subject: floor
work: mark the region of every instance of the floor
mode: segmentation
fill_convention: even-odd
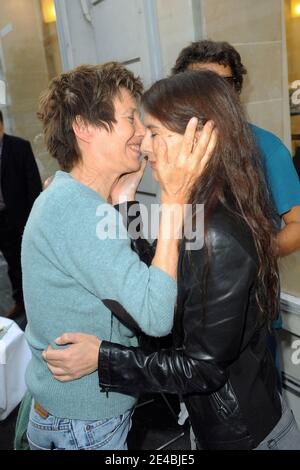
[[[154,396],[142,396],[133,416],[133,424],[128,439],[128,447],[132,450],[158,450],[162,449],[171,450],[185,450],[190,449],[189,438],[189,428],[187,420],[183,426],[178,424],[177,419],[180,409],[178,400],[176,396],[162,395],[159,394]],[[12,304],[10,284],[6,272],[6,265],[0,252],[0,316],[5,316],[5,312],[10,308]],[[0,450],[8,450],[13,449],[14,430],[17,416],[18,409],[15,409],[5,421],[0,422]],[[22,328],[24,326],[24,318],[21,317],[16,320]]]

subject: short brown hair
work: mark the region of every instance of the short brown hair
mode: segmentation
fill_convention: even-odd
[[[81,160],[81,155],[72,126],[75,119],[79,115],[86,123],[111,129],[115,119],[114,99],[119,93],[121,88],[126,88],[136,99],[141,96],[143,89],[141,80],[120,64],[115,61],[100,65],[82,65],[66,73],[61,74],[51,81],[47,90],[41,95],[37,114],[43,125],[46,145],[49,152],[58,162],[61,168],[67,171],[71,170],[77,162]]]

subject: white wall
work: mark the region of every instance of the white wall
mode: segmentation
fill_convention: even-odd
[[[64,70],[68,70],[80,64],[87,63],[97,63],[97,57],[94,38],[94,33],[91,25],[84,16],[80,0],[55,0],[55,5],[57,17],[57,26],[60,45]]]
[[[273,132],[285,141],[286,145],[290,147],[290,137],[288,99],[287,92],[288,88],[285,31],[284,22],[284,6],[282,0],[202,0],[202,15],[201,20],[204,24],[206,38],[221,41],[227,41],[235,46],[239,52],[248,71],[242,94],[242,99],[248,113],[250,121]]]
[[[55,0],[56,4],[58,28],[65,70],[71,68],[82,63],[95,63],[110,60],[128,61],[140,57],[142,64],[141,68],[144,80],[147,84],[169,73],[181,48],[191,41],[198,39],[202,36],[201,13],[201,0],[104,0],[94,5],[92,0]],[[144,64],[148,61],[148,66]]]
[[[174,64],[180,50],[191,42],[200,39],[203,35],[202,31],[201,10],[201,0],[156,0],[157,16],[159,27],[163,71],[163,75],[168,75]]]

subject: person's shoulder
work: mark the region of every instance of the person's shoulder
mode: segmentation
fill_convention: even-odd
[[[246,222],[234,209],[229,206],[227,207],[220,203],[216,208],[209,220],[207,230],[208,238],[212,247],[216,249],[223,248],[239,248],[248,253],[249,256],[256,259],[256,250],[251,230]]]
[[[273,133],[267,130],[257,126],[253,124],[250,124],[250,127],[253,133],[255,140],[257,144],[264,153],[268,154],[273,153],[277,151],[283,151],[289,153],[289,151],[285,145],[280,138]]]
[[[244,219],[235,212],[233,208],[219,203],[210,216],[207,222],[206,235],[202,249],[193,250],[188,254],[186,249],[185,263],[195,262],[202,263],[209,252],[209,258],[217,259],[221,263],[225,263],[229,260],[237,259],[243,262],[247,259],[252,260],[253,266],[257,266],[257,253],[253,237],[250,229]]]
[[[46,218],[49,213],[51,217],[55,212],[57,216],[59,212],[71,202],[69,201],[74,201],[75,192],[72,191],[72,187],[67,176],[63,177],[63,172],[57,171],[53,177],[50,185],[41,193],[37,199],[35,204],[33,210],[42,210]]]
[[[4,134],[4,137],[7,142],[13,145],[22,146],[26,146],[30,145],[30,142],[27,140],[20,137],[8,134]]]
[[[59,170],[55,174],[47,188],[43,191],[44,199],[47,200],[49,205],[63,205],[80,206],[84,204],[86,197],[83,196],[86,195],[83,186],[76,181],[70,174],[64,171]],[[93,194],[91,191],[91,197]]]
[[[237,216],[233,209],[227,207],[223,204],[219,203],[212,213],[208,221],[207,227],[208,233],[211,236],[225,233],[230,234],[234,234],[239,231],[242,225],[241,222],[242,222],[241,218]]]
[[[253,237],[250,229],[248,225],[242,217],[238,215],[231,204],[225,205],[219,202],[210,215],[206,223],[205,231],[206,235],[204,241],[204,246],[208,243],[211,248],[216,249],[226,246],[239,244],[244,247],[249,246],[252,251],[253,245]]]
[[[105,209],[101,211],[101,207],[109,208],[116,212],[114,208],[103,199],[102,199],[98,193],[74,179],[69,173],[62,171],[57,171],[49,186],[44,190],[41,196],[44,205],[46,205],[48,213],[62,214],[66,223],[69,220],[80,217],[84,220],[95,219],[97,213],[100,212],[105,214]]]
[[[61,171],[57,171],[54,176],[50,185],[36,199],[29,217],[30,226],[35,226],[36,223],[39,227],[45,226],[59,228],[63,221],[67,223],[71,216],[75,216],[80,210],[81,200],[80,195],[77,194],[71,177],[66,173]]]

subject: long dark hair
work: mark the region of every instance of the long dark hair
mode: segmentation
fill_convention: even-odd
[[[218,141],[214,153],[201,177],[201,184],[197,180],[190,197],[190,204],[205,203],[205,220],[206,224],[217,204],[221,203],[241,217],[251,230],[256,248],[259,262],[256,297],[263,316],[270,320],[278,315],[279,278],[276,255],[274,250],[276,230],[273,220],[274,211],[263,175],[260,155],[254,141],[252,133],[243,111],[237,94],[225,80],[213,72],[204,70],[180,73],[169,78],[158,81],[144,94],[142,102],[145,110],[173,132],[183,134],[190,117],[197,116],[201,127],[208,120],[213,120],[218,131]]]

